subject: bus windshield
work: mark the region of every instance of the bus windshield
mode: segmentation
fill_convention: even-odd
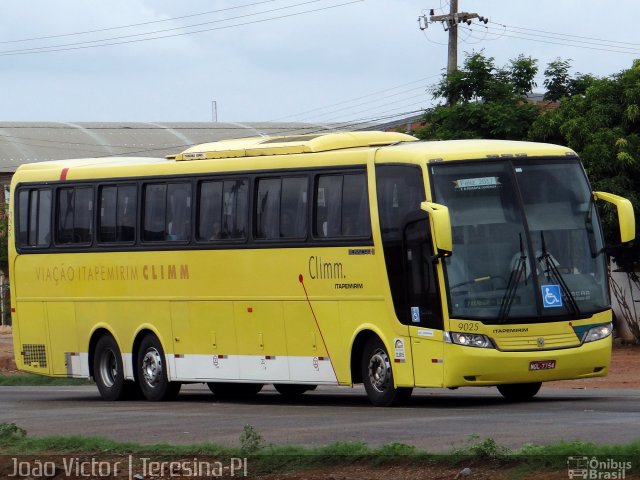
[[[431,167],[434,201],[448,206],[451,217],[453,240],[453,255],[445,260],[445,268],[450,317],[455,318],[479,319],[486,323],[527,323],[565,318],[580,318],[608,308],[609,302],[606,286],[604,245],[602,235],[587,179],[578,159],[561,158],[550,160],[522,160],[486,162],[468,162]]]

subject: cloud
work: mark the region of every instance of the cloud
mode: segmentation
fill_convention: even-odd
[[[208,121],[211,117],[211,100],[217,100],[220,120],[248,121],[269,120],[340,103],[350,106],[348,100],[423,78],[438,76],[446,66],[447,34],[440,25],[430,25],[427,38],[419,29],[417,19],[430,6],[416,0],[368,0],[352,5],[248,25],[150,41],[54,53],[1,57],[4,118],[8,120],[41,121],[49,120],[96,121]],[[461,0],[459,8],[491,17],[493,35],[461,32],[459,62],[464,52],[483,49],[499,66],[522,53],[539,59],[540,70],[557,57],[573,59],[574,71],[607,76],[631,65],[634,55],[595,50],[581,38],[571,47],[564,42],[542,43],[544,31],[633,42],[633,15],[622,15],[605,25],[603,14],[610,6],[605,0],[594,0],[586,4],[577,0],[539,0],[535,5],[505,0]],[[113,37],[169,28],[179,29],[165,34],[191,32],[187,25],[286,7],[305,0],[278,0],[228,12],[180,19],[176,17],[217,9],[236,7],[259,0],[229,0],[176,2],[172,0],[66,0],[62,3],[43,0],[3,0],[0,6],[0,41],[57,35],[160,20],[170,21],[127,29],[19,43],[0,43],[0,51]],[[376,103],[374,96],[363,101],[364,105],[323,116],[310,112],[306,120],[375,117],[391,111],[410,111],[430,103],[429,93],[407,89],[404,95]],[[339,4],[349,0],[324,0],[312,4],[199,28],[213,28]],[[541,31],[518,30],[518,35],[499,36],[500,24]],[[630,13],[638,8],[632,0],[621,0],[615,8]],[[433,7],[447,4],[437,1]]]

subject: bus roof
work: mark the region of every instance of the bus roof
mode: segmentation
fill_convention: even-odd
[[[271,137],[256,137],[227,140],[194,146],[177,155],[166,157],[180,161],[231,158],[238,158],[323,152],[333,150],[363,147],[381,147],[394,145],[392,149],[387,150],[383,157],[403,155],[407,161],[411,160],[448,160],[520,157],[535,157],[576,155],[570,148],[550,144],[499,140],[467,140],[429,141],[421,142],[413,136],[394,132],[369,132],[325,133],[310,135]]]
[[[417,142],[417,138],[402,133],[369,131],[362,132],[321,133],[317,134],[289,136],[268,136],[226,140],[194,146],[177,155],[167,157],[178,161],[220,158],[254,157],[259,156],[310,153],[361,147],[385,146],[402,142]]]
[[[409,163],[420,164],[432,162],[463,160],[481,160],[518,157],[550,157],[576,156],[575,152],[566,147],[548,144],[497,140],[418,141],[415,137],[398,132],[364,132],[336,133],[275,137],[255,137],[221,141],[194,146],[183,152],[166,158],[132,157],[114,157],[59,160],[20,165],[13,181],[47,181],[75,179],[147,176],[151,174],[162,175],[198,173],[204,171],[230,171],[301,167],[300,155],[351,149],[358,155],[341,155],[330,158],[323,156],[309,156],[304,165],[347,165],[366,162],[368,148],[379,147],[374,159],[378,163]],[[276,162],[274,156],[279,156]]]

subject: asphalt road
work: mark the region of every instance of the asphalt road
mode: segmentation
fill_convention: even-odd
[[[283,398],[270,386],[250,401],[217,401],[204,385],[191,385],[184,388],[177,402],[155,403],[143,401],[103,402],[94,387],[0,387],[0,422],[14,422],[33,436],[68,434],[100,436],[141,443],[165,443],[182,444],[198,442],[211,442],[228,445],[238,445],[241,431],[247,423],[260,432],[267,443],[318,446],[338,441],[364,441],[373,447],[392,442],[408,443],[432,452],[442,452],[465,445],[471,435],[495,438],[501,445],[516,448],[525,443],[542,444],[562,440],[580,440],[621,444],[640,438],[640,389],[561,389],[544,387],[532,402],[517,404],[506,403],[494,388],[463,388],[458,390],[416,389],[408,406],[396,408],[376,408],[369,405],[362,388],[320,387],[294,401]]]

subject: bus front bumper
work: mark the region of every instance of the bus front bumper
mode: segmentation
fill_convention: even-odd
[[[612,340],[610,336],[604,339],[584,344],[578,347],[563,349],[516,352],[500,351],[495,349],[467,347],[453,344],[444,344],[444,387],[495,385],[502,384],[540,382],[606,376],[610,365]]]

